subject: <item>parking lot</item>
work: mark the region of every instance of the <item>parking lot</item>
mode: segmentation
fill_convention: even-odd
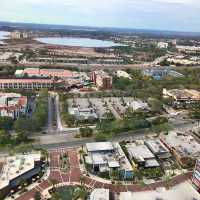
[[[108,113],[111,112],[115,118],[121,118],[126,111],[128,107],[126,103],[131,102],[135,99],[131,97],[109,97],[107,98],[80,98],[68,99],[69,108],[70,107],[78,107],[81,109],[89,108],[93,108],[96,112],[99,118],[103,118],[107,112]]]

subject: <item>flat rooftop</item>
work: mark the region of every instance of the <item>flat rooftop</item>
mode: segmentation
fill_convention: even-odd
[[[154,154],[156,154],[169,153],[169,151],[162,142],[158,139],[154,139],[150,140],[146,140],[145,143],[150,149]]]
[[[195,157],[199,157],[200,153],[200,144],[190,135],[180,134],[176,132],[170,132],[169,134],[162,137],[163,142],[168,146],[171,148],[173,148],[182,156],[188,156]]]
[[[190,183],[186,182],[185,182],[178,185],[167,190],[164,188],[157,188],[157,190],[141,192],[124,192],[120,193],[118,200],[200,200],[200,194],[194,189]]]
[[[3,162],[3,166],[0,175],[0,189],[5,187],[10,184],[8,183],[12,180],[29,171],[34,168],[35,164],[35,161],[40,161],[41,157],[41,154],[39,153],[31,153],[25,155],[23,154],[1,158],[1,162]]]
[[[128,152],[130,156],[137,160],[138,159],[148,159],[155,158],[154,154],[150,151],[146,145],[142,144],[137,145],[136,143],[128,143],[126,146]]]
[[[91,192],[89,200],[109,200],[110,199],[109,190],[110,189],[97,188],[99,189],[95,189]]]
[[[86,143],[86,147],[88,152],[103,151],[109,151],[114,150],[114,148],[112,142],[94,142],[92,143]]]

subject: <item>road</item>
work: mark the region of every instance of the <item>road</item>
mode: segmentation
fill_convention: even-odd
[[[48,133],[53,131],[53,124],[52,126],[53,120],[53,97],[50,95],[48,98],[48,126],[47,124],[48,129]]]

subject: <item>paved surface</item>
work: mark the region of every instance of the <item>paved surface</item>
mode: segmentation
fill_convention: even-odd
[[[167,186],[165,182],[159,182],[143,186],[142,185],[134,184],[125,185],[121,184],[112,184],[101,182],[99,180],[83,175],[82,174],[79,164],[79,160],[78,156],[77,149],[71,149],[67,148],[69,149],[63,149],[53,150],[49,151],[50,165],[50,171],[49,176],[47,180],[42,180],[40,184],[39,182],[34,188],[15,199],[20,200],[31,200],[34,196],[35,192],[38,191],[42,194],[42,198],[45,199],[44,195],[44,191],[48,190],[48,189],[51,185],[51,180],[56,180],[57,184],[64,184],[68,185],[73,184],[80,184],[80,178],[83,177],[83,181],[86,187],[91,189],[96,188],[106,188],[111,190],[111,192],[117,192],[134,191],[132,192],[141,191],[154,190],[158,187],[165,186]],[[189,171],[188,173],[177,176],[170,181],[168,185],[173,186],[187,180],[191,177],[191,173]],[[60,167],[60,154],[65,153],[67,153],[69,159],[69,163],[70,167],[68,171],[63,171]]]

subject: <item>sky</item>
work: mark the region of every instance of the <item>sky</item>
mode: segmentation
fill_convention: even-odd
[[[22,22],[69,25],[79,25],[88,26],[107,27],[132,28],[145,29],[166,30],[200,32],[200,0],[0,0],[0,21]]]

